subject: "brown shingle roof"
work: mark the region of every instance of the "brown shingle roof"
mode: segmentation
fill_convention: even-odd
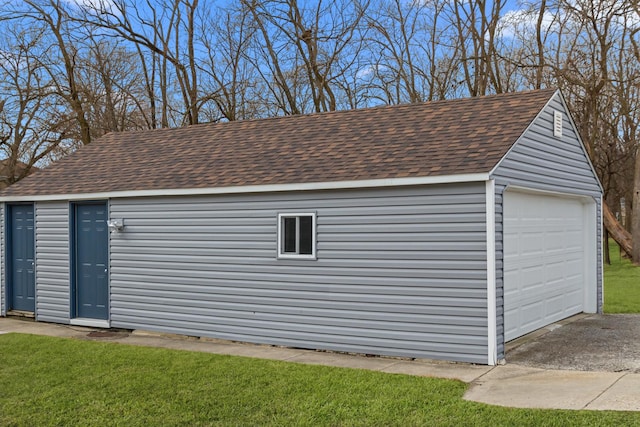
[[[506,153],[553,95],[553,89],[473,98],[315,114],[192,126],[183,128],[108,134],[103,138],[12,186],[0,194],[6,196],[53,195],[142,190],[156,190],[343,181],[390,178],[419,177],[489,172]]]
[[[28,174],[31,174],[39,170],[39,168],[35,166],[30,166],[21,161],[17,160],[13,168],[13,173],[11,171],[10,159],[6,158],[1,160],[0,161],[0,189],[4,189],[8,186],[10,181],[9,177],[13,175],[13,177],[18,178],[25,170],[25,169],[29,168]]]

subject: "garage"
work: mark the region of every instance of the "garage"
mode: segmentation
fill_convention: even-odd
[[[11,221],[11,207],[25,203],[34,208],[35,304],[31,309],[37,321],[143,330],[281,346],[400,357],[437,359],[494,365],[505,359],[505,342],[578,312],[598,312],[602,307],[600,242],[602,189],[560,92],[552,89],[464,99],[200,125],[181,128],[112,133],[0,193],[0,220]],[[77,307],[90,283],[79,283],[78,209],[99,206],[105,214],[93,219],[109,229],[105,244],[99,247],[103,297],[97,306],[91,300],[81,312]],[[14,277],[0,264],[0,315],[6,315]],[[12,258],[5,227],[0,227],[0,261]]]
[[[593,311],[596,302],[589,297],[595,292],[589,292],[589,284],[593,282],[596,271],[596,257],[590,248],[595,246],[595,226],[594,221],[595,203],[592,198],[583,198],[574,196],[518,191],[506,191],[504,197],[504,307],[505,341],[509,341],[546,325],[584,311]]]

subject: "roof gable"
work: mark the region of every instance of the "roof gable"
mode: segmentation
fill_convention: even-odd
[[[18,183],[1,193],[2,197],[123,192],[213,188],[430,177],[490,172],[522,134],[553,95],[553,89],[509,94],[315,114],[192,126],[183,128],[117,133],[111,133]]]
[[[519,139],[493,170],[491,176],[508,181],[510,186],[533,188],[545,191],[558,192],[592,194],[601,195],[602,189],[598,177],[561,93],[557,92],[549,101]],[[554,135],[555,115],[559,114],[562,131],[561,135]]]

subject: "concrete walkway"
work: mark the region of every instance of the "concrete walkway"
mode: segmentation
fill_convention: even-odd
[[[543,408],[640,411],[640,374],[620,372],[588,372],[540,369],[509,364],[495,367],[421,360],[408,360],[379,357],[371,357],[239,343],[226,341],[138,331],[95,330],[91,328],[43,323],[11,318],[0,318],[0,334],[12,332],[89,340],[108,341],[125,344],[269,359],[300,363],[373,370],[382,372],[455,379],[471,384],[464,397],[468,400],[503,406],[527,408]]]

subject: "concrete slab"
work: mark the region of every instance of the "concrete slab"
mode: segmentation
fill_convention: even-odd
[[[549,370],[512,365],[498,366],[474,382],[463,397],[468,400],[501,406],[525,408],[568,409],[584,409],[625,374],[620,373],[602,372],[585,372]]]
[[[398,362],[393,359],[360,356],[327,352],[317,352],[313,351],[309,352],[305,352],[297,356],[287,360],[291,362],[309,364],[330,366],[379,371],[384,369]]]
[[[133,334],[118,341],[125,344],[152,347],[159,347],[180,350],[205,352],[215,354],[230,355],[259,358],[275,360],[288,360],[302,353],[300,351],[293,349],[247,344],[234,343],[228,342],[192,339],[180,339],[163,336],[160,334]]]
[[[30,319],[16,318],[3,318],[0,324],[0,330],[11,332],[40,335],[63,337],[79,337],[84,336],[94,329],[77,326],[62,325],[56,324],[37,322]]]
[[[249,345],[239,344],[233,344],[227,348],[223,348],[224,352],[223,354],[247,357],[267,359],[274,360],[287,361],[291,360],[300,355],[303,354],[304,350],[291,349],[285,348],[264,346],[248,344]]]
[[[493,367],[485,366],[449,363],[431,363],[420,361],[400,361],[388,367],[381,370],[388,373],[396,373],[410,375],[431,377],[451,379],[462,381],[466,383],[470,383],[476,380],[483,375],[493,369]]]
[[[215,353],[222,353],[219,351],[208,351],[212,349],[215,350],[215,347],[211,346],[204,346],[196,340],[190,340],[182,339],[180,340],[167,338],[159,336],[138,336],[132,335],[117,341],[124,344],[149,347],[157,347],[178,350],[195,351]]]
[[[506,363],[549,369],[640,373],[640,314],[591,314],[577,316],[547,327],[540,331],[507,344]],[[547,332],[537,336],[535,334],[545,330]]]
[[[505,344],[505,351],[507,354],[521,346],[538,340],[548,333],[574,322],[593,316],[593,314],[580,313],[573,316],[543,327],[518,338],[514,340],[510,341]]]
[[[591,403],[585,409],[606,410],[635,411],[640,411],[640,374],[626,374]]]

